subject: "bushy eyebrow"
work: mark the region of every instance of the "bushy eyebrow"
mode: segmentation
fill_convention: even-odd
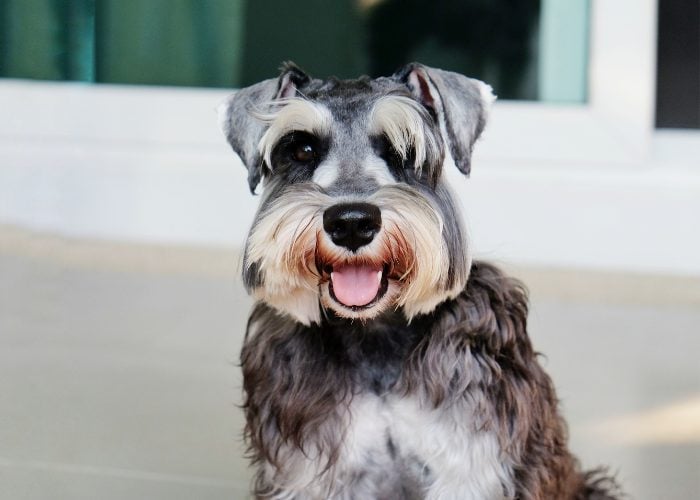
[[[332,114],[324,105],[298,97],[281,99],[268,103],[265,107],[270,110],[265,112],[259,111],[254,112],[253,116],[264,123],[270,125],[260,140],[257,148],[267,165],[271,165],[271,154],[274,147],[281,138],[293,131],[302,131],[321,136],[327,134],[330,129],[332,121]]]
[[[419,170],[427,160],[432,160],[431,155],[440,150],[434,135],[426,130],[426,125],[432,119],[426,109],[417,102],[409,97],[394,95],[388,95],[378,99],[371,110],[369,122],[370,126],[370,133],[378,135],[384,135],[389,141],[396,152],[400,155],[403,160],[407,159],[412,150],[414,151],[414,168]]]

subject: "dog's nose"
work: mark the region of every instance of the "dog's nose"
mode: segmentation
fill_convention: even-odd
[[[377,206],[366,203],[347,203],[334,205],[325,211],[323,217],[324,230],[328,233],[334,243],[354,251],[361,247],[370,243],[381,228],[381,212]]]

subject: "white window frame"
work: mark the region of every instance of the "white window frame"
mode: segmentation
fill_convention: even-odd
[[[485,138],[480,147],[482,160],[497,163],[503,162],[553,164],[560,168],[562,164],[575,165],[584,163],[592,166],[629,165],[637,164],[649,154],[654,121],[656,37],[656,2],[651,0],[598,0],[592,2],[588,91],[588,103],[567,105],[536,102],[500,102],[496,107]]]

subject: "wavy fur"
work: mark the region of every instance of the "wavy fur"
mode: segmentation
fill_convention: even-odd
[[[511,483],[502,485],[507,495],[500,498],[540,500],[609,500],[620,498],[616,482],[599,472],[582,473],[574,457],[568,452],[566,428],[558,410],[553,384],[540,365],[526,332],[527,296],[523,286],[486,263],[474,263],[467,287],[459,296],[438,306],[433,313],[417,317],[409,328],[397,317],[370,325],[349,325],[333,318],[316,327],[304,327],[259,303],[251,316],[242,361],[245,384],[246,435],[253,461],[273,466],[259,469],[255,491],[259,498],[267,498],[273,490],[280,496],[283,487],[300,489],[288,498],[315,498],[299,492],[312,483],[322,495],[329,490],[338,498],[345,498],[348,472],[340,461],[354,402],[369,386],[385,400],[415,398],[426,412],[441,408],[456,423],[475,426],[475,432],[494,433],[508,471],[502,475]],[[431,490],[431,479],[427,483],[393,498],[423,498]],[[425,467],[431,468],[431,457],[420,457]],[[294,483],[303,469],[303,485]]]
[[[246,164],[251,191],[263,179],[263,198],[245,247],[243,277],[245,285],[258,300],[251,315],[241,355],[248,453],[256,469],[253,491],[257,499],[290,500],[612,500],[623,498],[614,480],[602,469],[583,473],[567,446],[567,432],[552,383],[540,364],[527,333],[528,298],[524,286],[489,264],[471,262],[471,249],[456,200],[442,176],[443,168],[455,167],[469,174],[472,148],[484,126],[492,95],[487,85],[460,75],[413,63],[388,78],[316,81],[288,63],[281,76],[239,91],[221,111],[228,140]],[[347,268],[361,276],[369,269],[380,279],[375,298],[365,305],[343,305],[331,291],[333,271]],[[342,243],[350,236],[361,238],[361,245]]]

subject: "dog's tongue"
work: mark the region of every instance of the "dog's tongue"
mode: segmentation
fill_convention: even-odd
[[[358,266],[348,265],[333,270],[331,274],[331,278],[333,286],[333,292],[337,300],[347,306],[362,306],[371,302],[377,295],[381,284],[382,272],[381,268],[376,268],[369,266]]]

